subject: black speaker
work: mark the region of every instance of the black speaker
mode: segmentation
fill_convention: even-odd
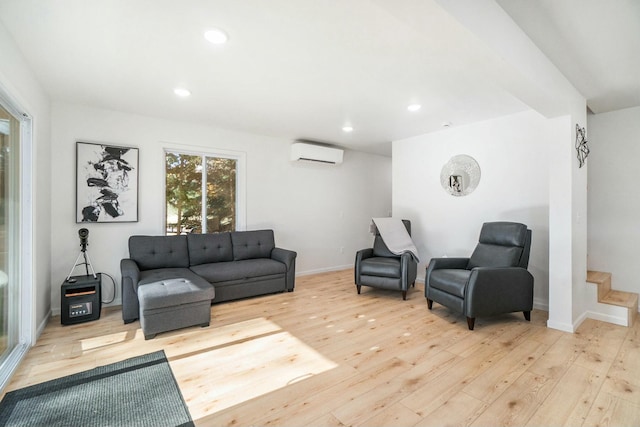
[[[101,308],[101,274],[97,273],[95,279],[93,275],[77,276],[72,276],[69,280],[64,282],[61,287],[61,323],[64,325],[76,324],[99,319]]]

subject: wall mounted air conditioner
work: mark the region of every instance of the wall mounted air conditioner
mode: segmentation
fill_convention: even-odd
[[[291,161],[298,161],[303,160],[330,164],[339,164],[343,162],[343,156],[344,150],[320,145],[298,142],[292,144],[291,153]]]

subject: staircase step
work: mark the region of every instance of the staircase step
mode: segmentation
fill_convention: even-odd
[[[611,281],[611,273],[606,272],[592,271],[587,271],[587,281],[593,283],[599,284],[603,283],[607,280]]]
[[[589,282],[597,284],[597,288],[598,302],[602,302],[602,301],[611,290],[611,273],[595,271],[587,271],[587,282]]]
[[[598,288],[598,302],[601,303],[623,307],[628,309],[627,323],[628,327],[632,326],[638,311],[638,294],[629,292],[612,290],[611,287],[611,273],[594,271],[587,271],[587,282],[597,284]]]
[[[633,293],[628,292],[611,290],[607,293],[603,299],[598,302],[630,308],[637,307],[638,301],[638,295]]]

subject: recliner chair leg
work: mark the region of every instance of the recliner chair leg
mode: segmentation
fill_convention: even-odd
[[[357,293],[360,294],[361,292],[361,285],[356,285],[357,289]]]
[[[530,313],[532,312],[528,311],[523,311],[524,316],[527,321],[530,321]]]
[[[431,310],[433,305],[433,301],[432,300],[427,298],[428,309]]]
[[[403,300],[406,300],[407,291],[402,291],[402,294]]]
[[[476,318],[467,317],[467,322],[469,330],[473,330],[474,329],[475,319]]]

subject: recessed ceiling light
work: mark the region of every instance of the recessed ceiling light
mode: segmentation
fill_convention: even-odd
[[[442,123],[442,126],[446,128],[450,127],[452,126],[452,122],[448,121],[446,121]]]
[[[210,29],[210,30],[205,31],[204,36],[206,40],[213,44],[223,44],[227,42],[228,38],[227,34],[223,31],[219,29]]]
[[[353,131],[354,130],[352,126],[347,126],[349,125],[345,126],[342,129],[344,132],[349,133]]]
[[[180,97],[187,97],[191,95],[191,92],[188,90],[184,88],[175,88],[174,91],[175,94]]]
[[[414,112],[419,110],[421,109],[421,105],[419,104],[412,104],[407,107],[408,111]]]

